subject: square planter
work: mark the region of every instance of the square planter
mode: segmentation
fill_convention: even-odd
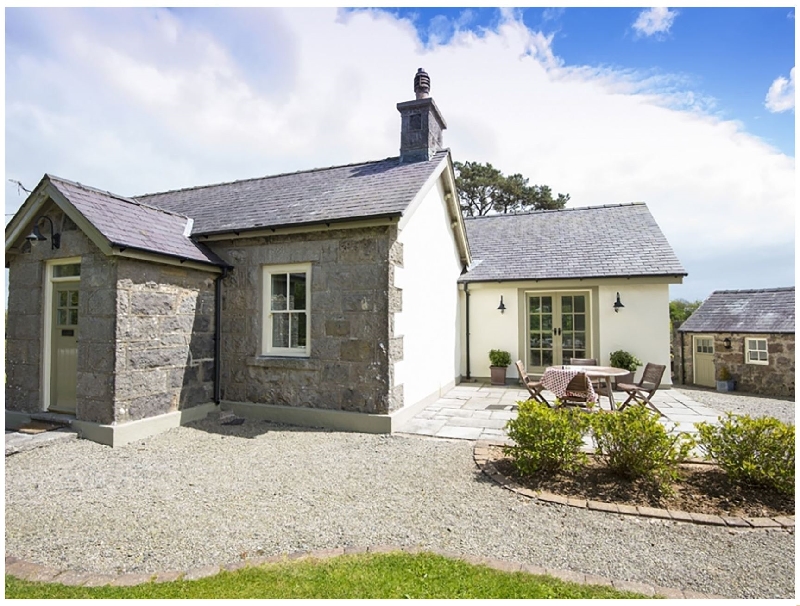
[[[491,385],[505,385],[507,367],[497,366],[490,366],[491,380]]]
[[[716,380],[716,390],[722,392],[735,391],[735,381],[733,380],[726,381],[722,381]]]

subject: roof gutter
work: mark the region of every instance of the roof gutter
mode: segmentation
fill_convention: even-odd
[[[661,274],[631,274],[613,275],[550,277],[525,278],[521,277],[505,278],[489,278],[467,279],[460,279],[459,283],[489,283],[494,282],[498,283],[505,282],[535,282],[557,280],[585,280],[608,279],[613,279],[652,278],[677,278],[687,276],[688,273],[665,273]]]
[[[363,227],[364,223],[375,222],[390,222],[403,216],[400,212],[393,212],[374,215],[315,221],[304,223],[289,223],[274,225],[261,225],[238,229],[232,228],[217,231],[199,232],[192,234],[193,240],[203,242],[217,240],[224,240],[237,238],[256,237],[313,231],[322,231],[328,229],[342,229],[350,227],[355,228]]]

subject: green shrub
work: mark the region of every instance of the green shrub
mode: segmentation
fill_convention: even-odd
[[[635,372],[638,367],[642,365],[642,362],[634,355],[624,350],[616,350],[610,354],[610,364],[614,367],[628,370],[630,372]]]
[[[544,404],[530,400],[526,402],[520,402],[517,417],[508,421],[506,425],[508,435],[516,445],[504,447],[505,454],[509,455],[517,471],[524,475],[533,475],[540,472],[570,471],[586,460],[586,455],[579,450],[583,444],[583,435],[588,428],[589,421],[586,413],[576,409],[561,408],[553,409]]]
[[[704,423],[698,424],[700,447],[711,459],[715,460],[734,482],[772,487],[780,492],[793,494],[795,483],[795,427],[771,417],[756,418],[728,413],[719,426]]]
[[[498,367],[508,367],[511,363],[511,357],[509,352],[501,350],[491,350],[489,353],[490,365]]]
[[[597,457],[615,474],[630,480],[642,478],[655,482],[665,492],[669,492],[669,483],[677,478],[678,463],[686,459],[695,443],[693,439],[685,434],[671,436],[659,421],[659,416],[643,406],[631,406],[622,411],[596,414],[591,417],[592,438],[595,444]]]

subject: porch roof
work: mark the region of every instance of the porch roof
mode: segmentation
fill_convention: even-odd
[[[540,211],[514,215],[493,215],[466,219],[465,223],[473,260],[471,268],[460,278],[460,282],[474,282],[615,277],[682,276],[687,274],[644,202],[624,204]]]
[[[795,333],[795,287],[743,290],[726,290],[714,291],[688,319],[677,329],[681,332],[702,332],[713,333],[720,332],[743,333]]]
[[[189,236],[191,230],[192,220],[185,216],[155,208],[132,199],[96,189],[51,175],[46,175],[45,179],[114,247],[124,249],[129,248],[207,264],[222,266],[227,265],[204,245],[194,242]]]

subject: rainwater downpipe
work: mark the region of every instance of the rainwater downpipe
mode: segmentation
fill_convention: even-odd
[[[466,298],[465,303],[466,329],[466,338],[465,342],[466,358],[466,380],[470,380],[470,316],[470,301],[469,284],[465,282],[465,287],[464,289]]]
[[[214,401],[218,406],[221,401],[221,326],[222,286],[222,282],[228,273],[228,267],[223,267],[221,273],[217,278],[215,284],[215,310],[214,314],[215,320],[215,329],[214,333],[215,345],[215,362],[214,385]]]

